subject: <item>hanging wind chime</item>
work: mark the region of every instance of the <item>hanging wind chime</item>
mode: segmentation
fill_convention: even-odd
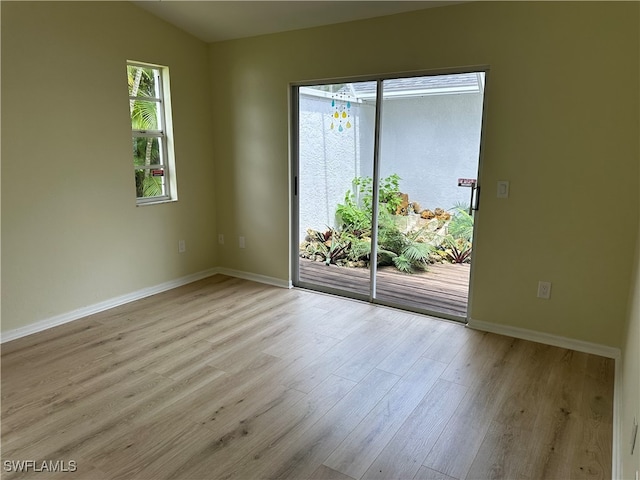
[[[333,96],[331,105],[332,109],[330,129],[332,130],[337,129],[338,132],[341,132],[352,127],[351,120],[351,102],[347,99],[345,93],[339,93]]]

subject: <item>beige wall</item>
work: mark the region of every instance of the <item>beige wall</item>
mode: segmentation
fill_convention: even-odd
[[[620,364],[621,373],[620,392],[620,412],[621,418],[620,433],[621,439],[620,443],[623,466],[620,478],[627,479],[635,479],[635,471],[640,471],[640,432],[636,442],[635,452],[631,456],[629,443],[631,435],[634,418],[640,423],[640,233],[636,248],[635,260],[633,264],[634,268],[628,321],[623,342],[622,357]]]
[[[207,45],[126,2],[16,3],[2,1],[2,332],[9,331],[90,305],[214,267],[216,263],[210,96]],[[127,59],[163,64],[170,67],[179,197],[178,203],[136,207],[126,80]],[[187,251],[178,255],[179,239],[185,239]]]
[[[635,2],[475,2],[382,18],[210,45],[214,116],[218,229],[230,238],[245,234],[248,248],[240,250],[234,240],[220,248],[220,263],[226,267],[284,279],[289,277],[288,83],[304,80],[489,64],[484,162],[481,177],[484,186],[476,245],[471,316],[477,320],[524,328],[619,348],[626,319],[631,268],[627,252],[632,251],[637,234],[639,201],[639,4]],[[547,301],[535,298],[538,280],[553,281],[552,299]],[[507,201],[495,198],[497,180],[511,181],[511,196]]]

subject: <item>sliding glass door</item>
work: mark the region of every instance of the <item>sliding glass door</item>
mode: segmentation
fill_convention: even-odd
[[[457,74],[380,78],[371,81],[293,86],[293,195],[294,215],[292,261],[294,285],[460,320],[466,320],[478,180],[485,72],[470,72]]]
[[[386,79],[382,83],[379,161],[381,205],[378,223],[378,255],[375,298],[382,303],[395,304],[416,310],[436,312],[444,316],[466,317],[467,310],[474,217],[475,191],[477,182],[483,103],[484,72],[473,72],[463,74]]]

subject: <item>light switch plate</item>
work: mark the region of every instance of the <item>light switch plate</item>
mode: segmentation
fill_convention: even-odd
[[[497,198],[508,198],[509,194],[509,182],[507,181],[498,181],[497,186]]]

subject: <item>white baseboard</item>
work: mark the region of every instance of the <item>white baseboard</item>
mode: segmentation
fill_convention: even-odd
[[[568,349],[619,360],[621,356],[621,349],[583,341],[522,328],[469,319],[467,326],[474,329],[527,340]]]
[[[106,300],[92,305],[81,308],[36,322],[29,325],[2,333],[0,337],[0,343],[4,343],[82,318],[97,313],[140,299],[159,293],[217,274],[218,272],[216,268],[212,268],[153,286]]]
[[[137,300],[175,288],[218,274],[222,274],[230,276],[284,288],[292,288],[291,282],[267,276],[224,268],[212,268],[157,285],[119,296],[46,319],[0,334],[0,344],[33,334],[51,328],[97,313]]]
[[[217,273],[234,277],[239,278],[283,288],[292,288],[292,282],[273,277],[231,269],[221,267],[217,269]]]

